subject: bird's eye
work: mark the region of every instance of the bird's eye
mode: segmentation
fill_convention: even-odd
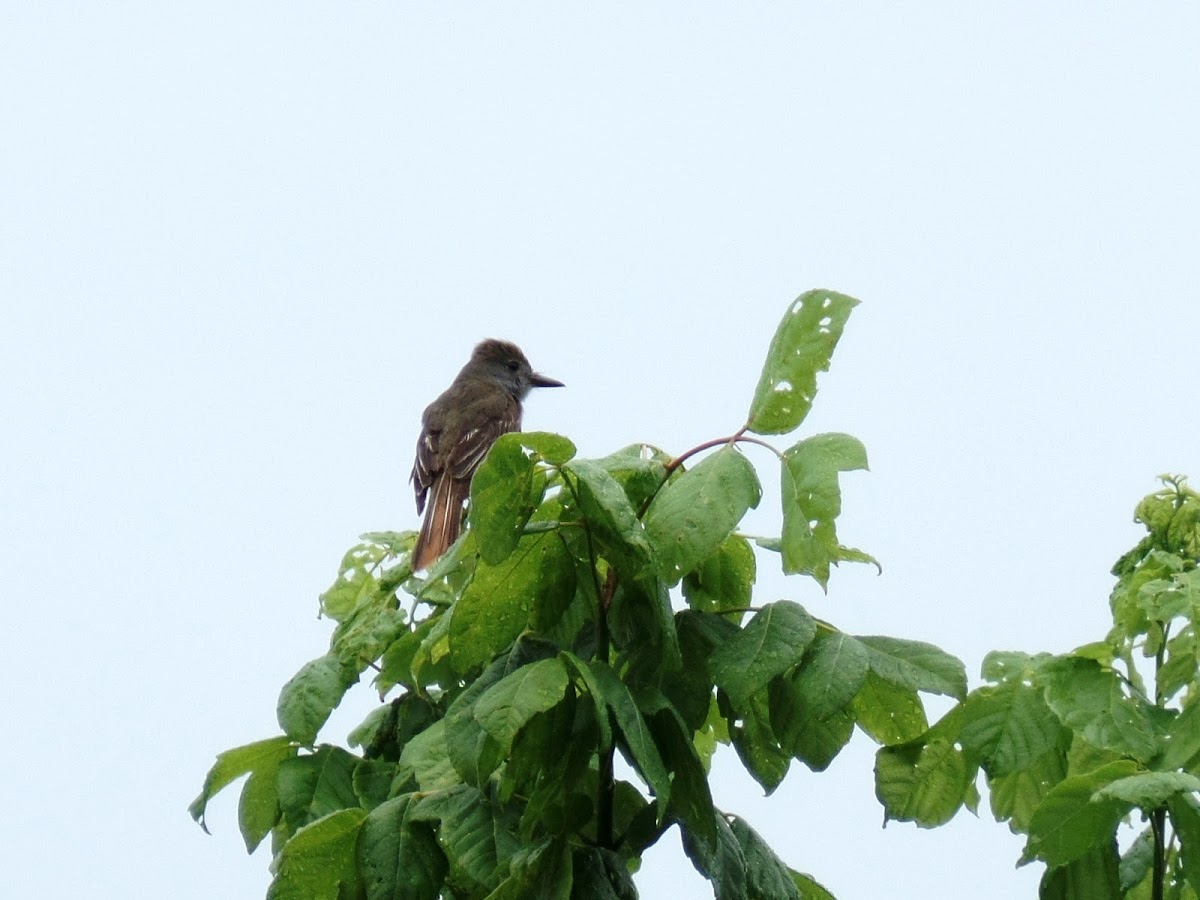
[[[513,360],[506,363],[507,367],[510,371],[515,372],[519,370],[519,365],[517,361]]]

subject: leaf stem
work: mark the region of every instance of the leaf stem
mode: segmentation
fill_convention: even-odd
[[[782,454],[771,444],[757,437],[745,436],[748,426],[744,426],[732,435],[725,437],[711,439],[693,447],[667,462],[664,467],[664,477],[662,482],[655,491],[643,503],[637,513],[637,518],[641,520],[658,492],[666,483],[673,472],[687,460],[699,453],[712,448],[724,445],[732,445],[738,443],[751,443],[764,447],[782,459]]]

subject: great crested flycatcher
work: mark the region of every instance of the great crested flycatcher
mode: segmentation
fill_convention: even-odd
[[[448,388],[425,409],[412,474],[418,514],[425,512],[422,527],[411,556],[414,571],[424,569],[437,560],[458,537],[462,526],[463,505],[468,496],[473,475],[497,437],[521,429],[523,401],[533,387],[563,387],[561,382],[536,373],[521,350],[514,343],[490,338],[476,345],[471,357]],[[433,491],[426,510],[427,493]]]

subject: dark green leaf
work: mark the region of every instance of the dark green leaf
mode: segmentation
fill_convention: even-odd
[[[261,770],[274,772],[282,760],[296,754],[297,748],[287,737],[280,736],[237,747],[219,754],[206,776],[201,792],[188,808],[193,819],[207,832],[205,813],[208,801],[231,782],[248,773]]]
[[[967,692],[965,670],[961,661],[931,644],[882,636],[861,636],[857,639],[869,648],[869,667],[879,677],[894,684],[918,691],[946,695],[962,700]]]
[[[788,868],[754,830],[742,818],[734,817],[730,823],[730,828],[742,851],[745,862],[747,883],[749,896],[763,900],[802,900]]]
[[[828,582],[831,564],[845,558],[874,561],[859,551],[847,551],[845,555],[837,537],[835,521],[841,510],[840,472],[867,468],[866,452],[860,441],[847,434],[832,433],[813,436],[798,443],[785,452],[782,459],[781,484],[783,527],[781,546],[783,569],[787,574],[800,573],[812,575],[824,588]]]
[[[788,601],[779,601],[764,606],[734,638],[715,650],[710,665],[716,683],[726,691],[736,706],[742,705],[754,694],[766,688],[770,681],[798,663],[815,634],[816,626],[811,616],[798,604]]]
[[[371,811],[364,822],[357,850],[358,862],[365,885],[367,900],[438,900],[448,866],[431,829],[424,823],[409,822],[408,813],[415,803],[410,793],[389,800]]]
[[[653,550],[659,574],[672,586],[693,570],[725,541],[749,508],[756,507],[761,497],[761,488],[753,468],[744,455],[733,446],[727,445],[704,459],[693,468],[668,482],[657,494],[644,516],[645,533]]]
[[[1165,749],[1159,762],[1154,768],[1167,771],[1187,767],[1200,753],[1200,703],[1193,702],[1170,723],[1165,736]]]
[[[1022,863],[1038,858],[1053,866],[1066,865],[1090,852],[1111,845],[1118,822],[1132,807],[1128,802],[1109,799],[1094,799],[1095,794],[1109,783],[1137,773],[1136,763],[1126,760],[1112,763],[1082,775],[1068,777],[1051,789],[1032,817],[1027,844],[1022,857]]]
[[[238,815],[239,827],[248,853],[253,853],[260,843],[275,827],[281,817],[278,789],[278,770],[286,756],[258,767],[250,773],[239,798]]]
[[[1125,695],[1116,674],[1093,660],[1070,657],[1062,657],[1042,667],[1038,679],[1045,688],[1046,703],[1065,726],[1077,732],[1093,745],[1145,761],[1151,759],[1160,748],[1143,702]]]
[[[772,729],[766,690],[753,696],[739,711],[741,724],[729,727],[732,742],[743,764],[769,796],[783,780],[790,765],[790,753],[782,749]]]
[[[666,672],[674,672],[681,667],[681,658],[669,592],[665,583],[654,574],[645,574],[641,579],[620,579],[609,610],[609,625],[616,648],[628,656],[630,668],[636,677],[649,681]]]
[[[445,737],[446,720],[442,718],[409,740],[404,746],[400,756],[397,780],[410,774],[422,791],[429,792],[455,785],[462,781],[451,759]]]
[[[338,900],[341,890],[353,897],[361,888],[355,853],[360,827],[367,814],[363,809],[343,809],[314,822],[299,830],[283,847],[275,863],[275,877],[267,893],[267,900]]]
[[[969,768],[962,753],[950,743],[936,740],[921,746],[906,745],[881,748],[877,753],[875,769],[876,795],[884,807],[886,818],[915,822],[919,827],[932,828],[949,821],[962,803],[974,770]]]
[[[672,774],[669,809],[687,832],[710,845],[716,836],[714,822],[716,815],[706,774],[692,740],[692,735],[675,711],[668,707],[647,718],[656,745],[667,769]]]
[[[481,787],[504,760],[504,748],[483,727],[475,716],[475,704],[486,691],[504,677],[505,660],[501,659],[496,661],[481,674],[451,703],[444,718],[444,742],[455,770],[466,784]]]
[[[397,763],[379,759],[362,759],[355,768],[352,777],[352,786],[362,808],[371,811],[388,799],[397,773]]]
[[[789,308],[773,337],[755,393],[746,427],[759,434],[783,434],[794,430],[808,414],[817,390],[816,379],[818,372],[828,370],[832,354],[840,338],[847,319],[858,301],[848,296],[825,290],[812,290],[801,295]]]
[[[716,900],[752,900],[748,891],[745,855],[735,835],[723,816],[712,810],[708,828],[695,830],[686,826],[681,827],[681,836],[684,850],[698,872],[711,882]]]
[[[488,896],[486,900],[526,900],[530,898],[544,898],[548,900],[569,900],[572,889],[572,866],[570,846],[562,838],[551,838],[531,847],[527,844],[516,851],[512,859],[509,876]]]
[[[358,672],[343,663],[333,652],[305,664],[282,688],[277,705],[277,718],[280,726],[289,738],[303,745],[312,745],[331,712],[339,704],[347,689],[358,680]]]
[[[598,848],[581,847],[575,849],[572,860],[573,868],[573,880],[571,900],[639,900],[629,872],[620,856],[611,851]]]

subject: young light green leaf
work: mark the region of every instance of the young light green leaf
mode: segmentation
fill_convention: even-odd
[[[474,716],[483,728],[495,739],[503,754],[507,754],[517,733],[533,716],[552,708],[563,700],[568,682],[568,676],[562,661],[557,658],[548,658],[524,666],[509,674],[487,689],[474,704]]]
[[[260,770],[276,771],[281,760],[296,755],[297,746],[287,736],[278,736],[228,750],[218,755],[214,764],[207,773],[201,792],[187,809],[194,820],[207,832],[205,814],[208,801],[230,783],[245,774]]]
[[[570,439],[563,435],[550,432],[516,432],[520,444],[534,453],[534,458],[553,466],[561,466],[573,458],[576,452],[576,447]]]
[[[1033,815],[1030,823],[1029,838],[1022,857],[1022,863],[1038,858],[1053,866],[1065,865],[1112,841],[1117,824],[1131,808],[1130,802],[1112,799],[1095,799],[1096,793],[1113,781],[1136,774],[1137,766],[1133,761],[1121,760],[1081,775],[1066,778],[1047,793],[1045,798]]]
[[[876,562],[866,554],[840,546],[838,541],[835,521],[841,510],[840,472],[867,468],[866,452],[861,442],[847,434],[832,433],[816,435],[801,441],[785,452],[782,459],[781,494],[783,525],[781,548],[783,569],[786,574],[801,573],[811,575],[825,588],[828,583],[831,564],[843,560]]]
[[[275,863],[275,877],[267,893],[267,900],[338,900],[339,896],[356,896],[361,884],[355,853],[360,828],[367,815],[365,810],[355,808],[340,810],[301,828],[283,847]]]
[[[279,801],[278,778],[279,769],[284,760],[292,758],[296,750],[292,747],[291,752],[256,766],[247,779],[240,794],[238,806],[238,824],[248,853],[253,853],[262,841],[274,828],[279,821],[281,814]]]
[[[884,807],[886,819],[915,822],[919,827],[932,828],[949,821],[962,804],[974,770],[969,768],[962,753],[949,742],[936,740],[921,746],[908,745],[884,747],[877,752],[875,770],[876,796]]]
[[[808,414],[817,390],[817,373],[828,370],[832,354],[840,338],[849,315],[859,301],[845,295],[825,290],[811,290],[801,295],[789,308],[773,337],[751,406],[746,428],[759,434],[783,434],[794,430]]]
[[[412,794],[405,794],[386,801],[370,812],[363,823],[361,835],[357,847],[357,858],[368,900],[437,900],[449,867],[428,824],[409,821],[408,813],[416,804]]]
[[[914,690],[950,696],[960,700],[965,698],[967,691],[965,669],[961,661],[931,644],[882,636],[859,636],[858,640],[868,648],[870,670],[885,680]]]
[[[736,447],[727,445],[704,459],[693,468],[669,481],[656,495],[644,517],[646,535],[652,547],[660,575],[672,586],[693,570],[724,542],[750,508],[757,506],[761,498],[761,488],[752,465]]]
[[[290,739],[304,745],[311,746],[333,709],[337,707],[348,688],[358,681],[358,672],[344,664],[333,651],[306,664],[282,687],[277,706],[277,717],[279,725]]]
[[[780,601],[765,605],[737,635],[714,651],[710,664],[710,670],[718,685],[724,689],[736,706],[742,705],[754,694],[766,688],[770,681],[798,663],[815,635],[816,625],[813,619],[800,605],[790,601]]]

